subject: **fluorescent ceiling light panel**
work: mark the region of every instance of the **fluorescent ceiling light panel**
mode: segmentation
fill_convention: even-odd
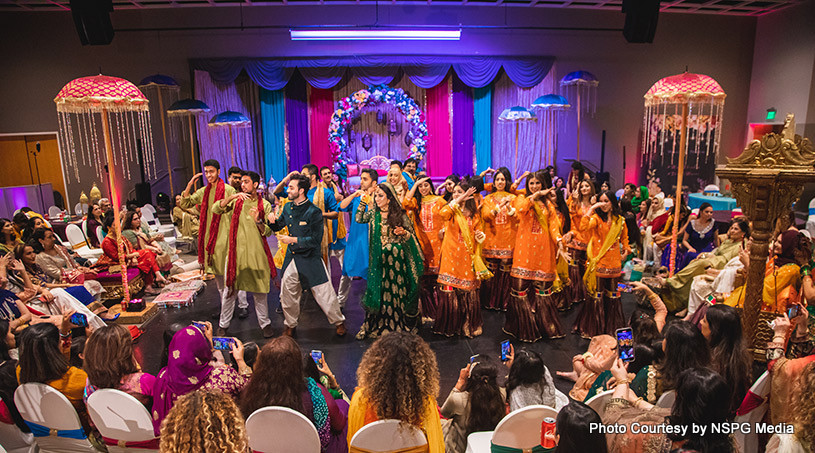
[[[323,29],[305,30],[296,30],[292,29],[290,32],[292,40],[460,40],[461,30],[421,30],[399,29],[349,29],[327,30]]]

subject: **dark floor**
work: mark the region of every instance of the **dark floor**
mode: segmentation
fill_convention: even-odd
[[[362,356],[373,340],[357,341],[354,337],[364,318],[363,310],[359,303],[365,288],[365,280],[355,280],[352,285],[351,296],[345,311],[349,333],[343,338],[337,337],[317,304],[311,299],[304,303],[295,337],[305,353],[313,349],[323,350],[326,361],[344,390],[350,394],[356,385],[356,370]],[[504,320],[504,313],[484,310],[482,314],[484,321],[483,335],[472,339],[462,338],[448,338],[431,333],[427,328],[420,333],[437,355],[440,374],[440,401],[442,402],[456,382],[460,370],[473,354],[488,354],[495,358],[499,356],[500,342],[511,337],[501,331]],[[191,307],[160,309],[159,314],[144,326],[145,332],[136,342],[136,354],[145,371],[156,374],[159,370],[162,345],[162,332],[173,323],[188,323],[194,320],[215,321],[210,319],[210,315],[219,310],[219,300],[214,281],[210,281]],[[557,370],[571,370],[571,359],[575,354],[585,352],[589,341],[569,333],[564,339],[544,340],[531,344],[511,341],[516,348],[525,347],[541,353],[555,380],[556,386],[566,394],[571,388],[573,383],[555,376]],[[235,317],[227,333],[244,341],[254,341],[261,345],[266,341],[262,336],[252,307],[250,305],[250,316],[242,320]],[[283,317],[274,311],[279,305],[279,294],[273,286],[269,298],[270,312],[274,328],[279,334],[283,329]],[[570,330],[581,306],[577,306],[568,312],[560,314],[564,331]],[[626,320],[635,307],[634,297],[630,294],[623,294],[623,304]],[[335,261],[333,268],[336,274],[339,269]],[[334,282],[336,288],[339,277],[335,275]]]

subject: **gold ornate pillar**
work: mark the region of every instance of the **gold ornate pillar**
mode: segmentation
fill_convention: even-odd
[[[766,318],[774,318],[775,314],[762,314],[763,283],[770,242],[777,218],[789,211],[802,192],[804,183],[815,181],[815,150],[809,140],[794,134],[793,118],[788,114],[787,125],[781,134],[770,133],[748,144],[739,157],[732,159],[728,158],[728,163],[717,167],[716,173],[719,177],[730,181],[733,195],[745,214],[752,222],[752,246],[750,250],[750,264],[746,281],[746,293],[742,314],[742,319],[745,336],[757,358],[763,359],[766,342],[772,338],[765,338],[769,329],[758,324]]]

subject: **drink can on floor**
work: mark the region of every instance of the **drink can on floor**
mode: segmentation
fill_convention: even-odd
[[[556,445],[554,438],[555,434],[555,419],[551,417],[546,417],[543,421],[541,427],[541,446],[545,448],[554,448]]]

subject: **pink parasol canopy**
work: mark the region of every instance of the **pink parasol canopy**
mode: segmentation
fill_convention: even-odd
[[[59,112],[79,113],[91,111],[98,112],[104,108],[110,111],[148,111],[148,100],[144,95],[133,83],[120,78],[101,75],[91,76],[74,79],[61,89],[54,100]]]
[[[687,102],[692,99],[697,102],[702,100],[702,98],[719,98],[723,99],[726,95],[719,83],[711,77],[703,74],[686,73],[666,77],[657,81],[645,94],[646,106],[650,103],[673,102],[678,103]]]

